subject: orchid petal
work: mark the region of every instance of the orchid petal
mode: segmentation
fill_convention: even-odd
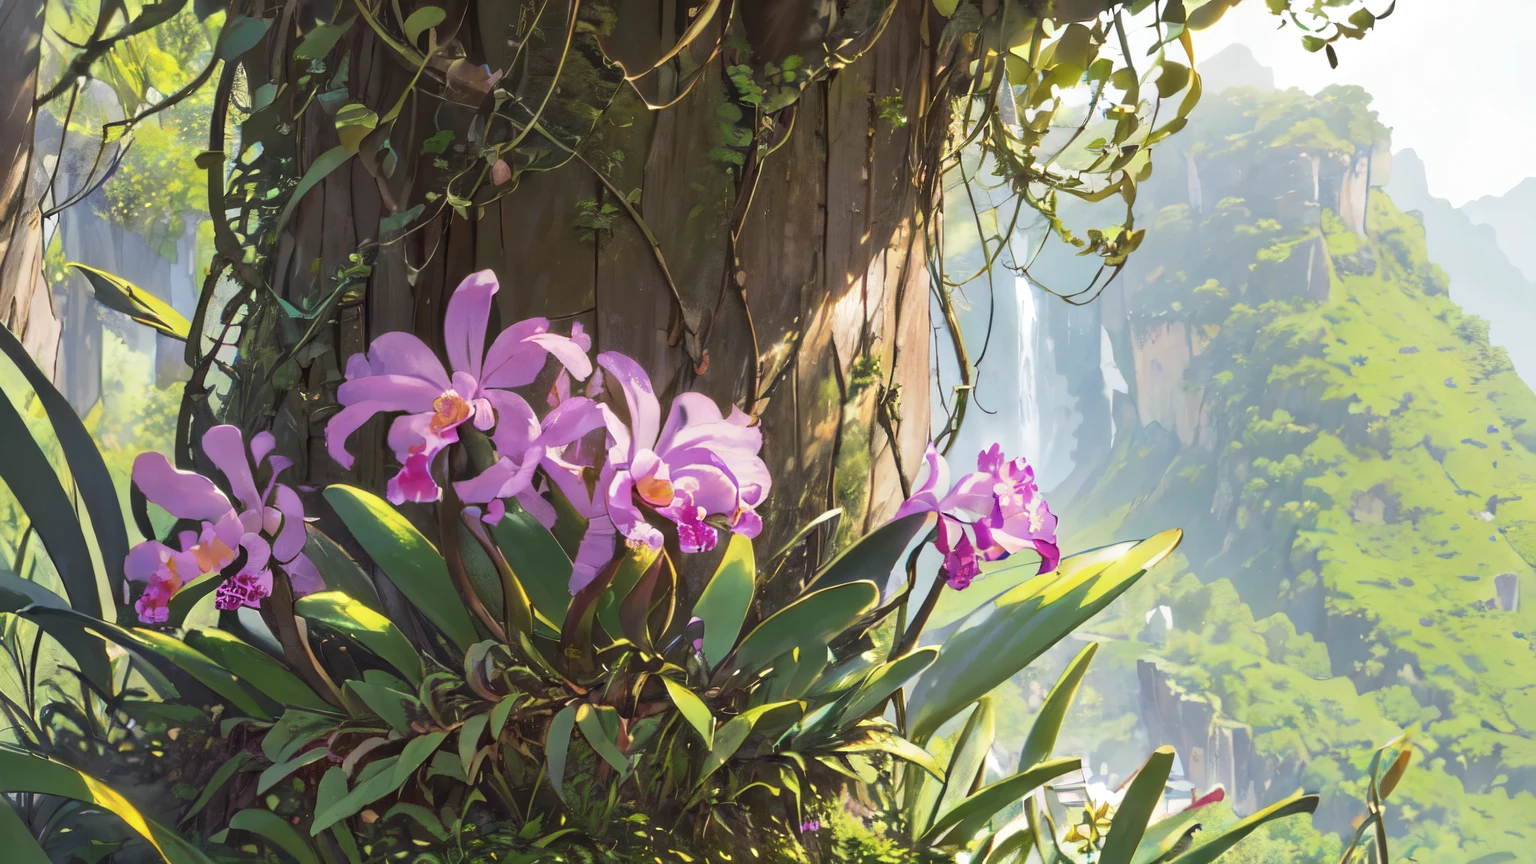
[[[287,574],[295,597],[301,597],[325,590],[325,584],[321,575],[315,565],[306,555],[300,554],[284,565],[284,569]]]
[[[634,458],[635,451],[654,448],[658,437],[660,417],[660,407],[649,378],[643,369],[632,359],[618,352],[609,351],[598,354],[598,362],[607,371],[624,395],[629,414],[631,435],[631,450],[629,457]]]
[[[485,335],[494,296],[500,288],[497,279],[492,270],[481,270],[469,275],[455,289],[448,302],[445,318],[444,331],[447,353],[451,367],[456,372],[466,372],[478,379],[480,375],[485,348]]]
[[[483,367],[478,377],[485,388],[511,388],[525,386],[534,380],[543,367],[546,356],[543,349],[527,340],[549,329],[548,319],[537,317],[519,321],[506,328],[497,336],[486,353]]]
[[[411,377],[432,384],[439,391],[447,389],[449,385],[449,374],[438,357],[427,344],[413,334],[396,331],[382,334],[374,340],[369,350],[368,363],[370,375],[353,377],[350,373],[356,368],[349,362],[349,380],[360,380],[364,377],[398,376]]]
[[[237,499],[247,507],[256,507],[261,503],[254,481],[245,443],[240,429],[232,425],[220,425],[211,428],[203,435],[202,448],[208,458],[226,477]]]
[[[365,377],[343,383],[338,390],[338,401],[345,406],[375,401],[385,406],[376,410],[387,411],[431,412],[438,398],[451,387],[451,381],[441,385],[408,375],[388,374]]]
[[[555,447],[564,446],[579,440],[589,433],[605,426],[605,417],[598,404],[585,396],[565,399],[544,418],[540,441],[544,446]]]
[[[132,472],[132,483],[141,490],[148,500],[160,506],[175,518],[205,521],[217,521],[234,510],[227,497],[211,480],[196,473],[180,471],[172,467],[164,455],[156,452],[144,452],[136,458]]]
[[[540,436],[540,424],[535,411],[521,395],[504,390],[486,390],[486,395],[496,410],[496,427],[491,437],[498,451],[503,454],[516,454],[524,452],[533,446]]]
[[[545,528],[550,530],[555,525],[558,515],[555,507],[530,487],[519,492],[515,497],[522,508]]]
[[[579,544],[572,565],[572,572],[569,583],[569,591],[573,596],[589,585],[614,557],[617,531],[611,519],[606,516],[597,516],[590,521]]]
[[[293,560],[302,550],[307,539],[302,500],[296,491],[287,485],[279,484],[275,491],[275,504],[282,517],[281,528],[273,542],[272,551],[279,562],[286,563]]]
[[[276,446],[275,436],[269,431],[261,431],[251,437],[250,448],[253,463],[257,465],[262,464],[263,460]]]

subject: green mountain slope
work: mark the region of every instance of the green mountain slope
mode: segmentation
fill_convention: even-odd
[[[1344,833],[1363,807],[1362,772],[1373,748],[1407,728],[1421,749],[1391,813],[1396,853],[1421,861],[1470,861],[1500,851],[1526,858],[1536,832],[1536,599],[1518,604],[1518,590],[1536,591],[1536,398],[1489,339],[1487,322],[1465,314],[1448,296],[1448,279],[1428,259],[1423,225],[1371,186],[1374,154],[1385,152],[1386,137],[1359,88],[1330,88],[1317,95],[1233,90],[1207,101],[1189,129],[1187,165],[1143,186],[1147,240],[1120,282],[1102,299],[1104,323],[1129,392],[1115,395],[1115,442],[1107,462],[1087,467],[1074,500],[1057,502],[1073,549],[1178,525],[1188,532],[1180,561],[1124,597],[1094,632],[1108,639],[1080,742],[1104,754],[1173,742],[1196,785],[1224,784],[1242,811],[1305,786],[1325,793],[1317,828]],[[1122,729],[1128,712],[1140,718],[1137,740],[1106,747],[1093,731]],[[976,584],[988,592],[1017,575],[1003,571]],[[1161,627],[1159,605],[1168,605],[1173,627]]]

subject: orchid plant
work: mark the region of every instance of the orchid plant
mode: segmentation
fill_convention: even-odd
[[[296,490],[276,480],[293,462],[274,453],[275,438],[269,431],[256,434],[248,447],[239,428],[222,424],[209,429],[202,438],[203,454],[223,475],[233,494],[233,499],[205,476],[175,469],[161,453],[141,453],[133,465],[132,482],[140,494],[191,528],[178,530],[175,546],[151,538],[134,546],[123,563],[126,579],[145,585],[134,603],[141,623],[166,623],[171,599],[178,591],[203,575],[219,573],[243,557],[242,565],[216,587],[215,604],[220,611],[257,606],[273,592],[274,566],[289,579],[296,597],[322,590],[322,580],[313,563],[302,552],[307,539],[303,501]],[[259,491],[253,466],[267,475],[264,488]]]
[[[1073,662],[1041,710],[1016,773],[992,782],[979,755],[992,748],[989,694],[1119,595],[1179,543],[1178,531],[1062,559],[1053,516],[1025,459],[1008,460],[996,445],[978,454],[977,469],[951,482],[947,460],[930,445],[919,484],[894,518],[817,568],[785,602],[768,608],[763,585],[786,550],[761,558],[753,547],[772,482],[761,456],[762,430],[746,412],[685,392],[664,404],[641,365],[614,350],[589,358],[593,340],[578,324],[562,335],[541,317],[515,323],[486,342],[497,280],[487,271],[464,280],[445,309],[445,363],[416,336],[387,332],[349,361],[325,442],[337,464],[353,466],[347,442],[374,416],[392,416],[386,440],[399,465],[381,497],[347,485],[328,486],[322,497],[350,534],[340,544],[307,522],[303,494],[278,479],[291,466],[271,434],[215,425],[199,441],[209,477],[176,468],[161,454],[141,454],[133,468],[134,495],[177,521],[160,540],[146,506],[135,508],[146,539],[119,555],[123,583],[102,574],[140,628],[0,580],[0,603],[76,652],[86,698],[142,717],[152,701],[123,693],[99,640],[114,642],[162,700],[191,684],[226,711],[217,727],[227,759],[184,778],[203,790],[170,818],[222,843],[234,831],[301,860],[387,861],[445,842],[462,856],[504,834],[509,860],[536,860],[555,843],[627,844],[646,860],[679,858],[715,826],[738,838],[770,838],[803,862],[801,836],[819,831],[818,802],[843,797],[898,827],[915,860],[967,850],[990,862],[1054,836],[1049,812],[1025,809],[1040,825],[998,824],[1001,811],[1079,765],[1050,753],[1094,645]],[[123,817],[168,864],[206,864],[201,851],[77,768],[0,747],[0,790],[81,796]],[[1123,806],[1104,842],[1105,857],[1190,864],[1146,826],[1141,805]],[[944,556],[939,575],[914,615],[907,609],[917,578],[891,579],[929,537]],[[218,610],[260,609],[229,630],[186,626],[188,601],[212,591]],[[1126,794],[1126,802],[1159,796],[1172,754],[1158,751]],[[698,597],[679,584],[677,555],[719,561]],[[940,604],[961,627],[940,646],[922,644],[927,620]],[[394,507],[410,502],[437,510],[434,539]],[[965,717],[947,766],[933,758],[937,733]],[[64,567],[70,602],[88,605],[96,587]],[[109,510],[92,498],[99,549],[113,547]],[[996,569],[992,564],[1031,549],[1040,567]],[[1297,797],[1258,820],[1316,807],[1316,798]],[[343,546],[365,554],[377,572],[368,576]],[[71,470],[95,452],[76,450]]]

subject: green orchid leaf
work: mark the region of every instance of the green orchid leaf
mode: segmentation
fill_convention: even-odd
[[[343,686],[355,695],[374,713],[396,731],[405,734],[410,732],[409,716],[422,708],[415,698],[385,685],[363,681],[351,680]]]
[[[490,720],[490,715],[482,713],[474,715],[465,720],[460,730],[458,742],[458,752],[463,773],[468,776],[481,738]]]
[[[33,527],[52,561],[73,609],[93,618],[100,618],[102,611],[97,574],[84,533],[69,492],[11,399],[0,393],[0,442],[5,448],[5,458],[0,459],[0,477]]]
[[[569,582],[572,570],[571,562],[555,537],[531,515],[519,508],[510,508],[501,521],[490,529],[490,534],[537,610],[553,622],[563,621],[571,601]]]
[[[1080,768],[1082,763],[1077,759],[1061,759],[1043,763],[982,788],[962,801],[939,818],[920,840],[921,845],[936,846],[941,839],[952,836],[960,843],[968,841],[998,813],[1008,806],[1051,780]]]
[[[1168,779],[1175,756],[1174,748],[1165,745],[1156,749],[1137,773],[1114,815],[1099,860],[1101,864],[1132,864],[1145,833],[1166,791]]]
[[[985,696],[979,699],[955,741],[954,749],[945,772],[944,781],[933,796],[927,819],[930,825],[937,819],[940,813],[947,813],[983,785],[985,777],[986,759],[992,748],[996,735],[996,715],[991,696]]]
[[[575,725],[577,706],[568,705],[555,715],[548,728],[545,747],[550,782],[558,795],[563,795],[564,773],[568,756],[571,733]]]
[[[693,614],[704,621],[703,654],[707,662],[718,662],[726,657],[736,644],[752,601],[756,585],[752,540],[739,534],[732,534],[725,555],[694,606]]]
[[[95,268],[75,262],[66,262],[68,266],[80,271],[86,278],[100,304],[124,314],[137,323],[148,326],[164,335],[183,342],[189,337],[191,323],[169,304],[125,279]]]
[[[1023,770],[1048,758],[1054,748],[1067,711],[1098,648],[1098,643],[1089,643],[1071,661],[1043,702],[1029,733],[1020,756],[1019,769]]]
[[[115,483],[92,436],[69,402],[32,358],[22,343],[8,329],[0,333],[0,350],[20,371],[44,409],[64,456],[80,498],[87,512],[105,573],[108,596],[115,598],[123,596],[123,563],[129,550],[127,531]]]
[[[270,655],[222,630],[191,630],[185,637],[186,644],[201,652],[280,705],[306,708],[323,712],[332,710],[331,706],[281,663]]]
[[[368,554],[401,593],[408,599],[461,650],[466,650],[479,639],[465,604],[455,587],[443,559],[435,547],[407,520],[384,500],[362,490],[343,485],[332,485],[325,490],[324,496]]]
[[[329,750],[324,747],[318,747],[303,752],[283,762],[270,766],[262,772],[258,779],[257,794],[264,794],[279,782],[301,768],[323,759],[329,755]]]
[[[413,645],[394,623],[359,600],[340,592],[329,591],[309,595],[294,602],[295,613],[309,621],[324,625],[353,640],[392,666],[412,684],[419,684],[423,676],[422,660]]]
[[[701,699],[685,685],[674,681],[664,676],[660,677],[671,699],[685,719],[701,736],[707,748],[713,748],[715,728],[714,719],[709,709]]]
[[[1168,556],[1179,543],[1183,532],[1171,529],[1125,549],[1108,561],[1105,554],[1093,553],[1087,562],[1067,558],[1057,570],[1037,577],[1005,593],[977,611],[942,645],[939,656],[911,690],[908,708],[910,738],[922,744],[943,722],[1011,677],[1114,600],[1150,568]]]
[[[584,703],[578,706],[576,714],[576,724],[594,751],[622,776],[629,768],[629,761],[619,749],[614,739],[600,717],[600,708]],[[609,712],[614,710],[610,707],[604,706]]]
[[[13,805],[8,801],[2,801],[0,805],[0,844],[4,844],[7,854],[7,860],[13,864],[51,864],[50,859],[37,840],[33,838],[27,825],[16,812]]]
[[[248,750],[240,750],[220,765],[203,787],[191,806],[182,816],[178,824],[184,824],[200,812],[243,766],[253,758],[254,754]]]
[[[328,535],[313,526],[307,526],[307,536],[304,553],[315,566],[327,590],[343,593],[377,612],[383,612],[374,583],[352,557]]]
[[[334,716],[317,713],[297,708],[290,708],[268,729],[262,740],[262,753],[270,761],[276,763],[286,761],[310,743],[334,730],[339,723]]]
[[[721,669],[732,669],[740,674],[750,675],[766,667],[782,654],[803,644],[828,644],[875,608],[879,599],[879,590],[873,582],[855,581],[810,592],[767,618],[742,639],[736,650],[733,662],[723,665]]]
[[[763,720],[772,712],[798,708],[803,711],[803,703],[790,701],[766,704],[751,708],[732,718],[717,730],[710,750],[702,764],[699,780],[700,784],[728,761],[746,741],[759,721]]]
[[[166,864],[210,864],[208,858],[172,831],[148,819],[121,794],[90,776],[74,768],[30,754],[8,745],[0,745],[0,794],[33,793],[59,796],[95,806],[119,816],[129,828],[149,842]]]
[[[446,13],[442,8],[435,6],[424,6],[415,10],[406,20],[403,27],[406,42],[414,44],[417,40],[420,34],[426,30],[440,25],[447,17]]]
[[[228,827],[232,830],[240,830],[255,834],[293,858],[300,864],[320,864],[318,856],[310,844],[287,820],[268,810],[249,808],[237,812],[230,820]]]
[[[1256,812],[1208,838],[1197,847],[1172,860],[1172,864],[1211,864],[1238,842],[1266,823],[1278,819],[1293,815],[1314,813],[1320,801],[1318,795],[1306,795],[1298,793]]]
[[[840,714],[840,722],[844,723],[862,718],[875,710],[909,681],[923,672],[934,660],[940,651],[937,647],[926,647],[878,667],[864,680]]]
[[[912,514],[885,524],[857,541],[819,571],[809,584],[815,588],[824,588],[860,580],[870,581],[878,586],[884,586],[905,557],[913,540],[931,529],[937,518],[934,513],[925,512]]]

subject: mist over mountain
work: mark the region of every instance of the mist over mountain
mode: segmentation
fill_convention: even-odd
[[[1536,285],[1510,260],[1510,249],[1530,250],[1530,244],[1504,243],[1494,227],[1472,216],[1475,205],[1486,215],[1497,212],[1509,217],[1505,225],[1514,225],[1523,217],[1531,220],[1536,228],[1536,201],[1532,201],[1530,213],[1522,214],[1506,206],[1520,190],[1527,190],[1536,198],[1536,180],[1527,180],[1502,199],[1485,198],[1459,209],[1429,193],[1424,163],[1411,148],[1394,153],[1391,178],[1384,188],[1401,210],[1416,213],[1425,226],[1427,246],[1431,260],[1444,269],[1449,278],[1451,298],[1469,312],[1489,320],[1491,341],[1506,350],[1526,383],[1536,382],[1536,341],[1530,338],[1531,327],[1536,326]],[[1512,239],[1514,228],[1507,228],[1504,237]],[[1530,253],[1535,266],[1536,253]]]
[[[1531,242],[1536,233],[1536,178],[1528,177],[1502,195],[1483,197],[1470,202],[1460,208],[1473,222],[1492,227],[1504,252],[1529,280],[1536,282],[1536,243]]]
[[[1186,130],[1157,153],[1155,174],[1140,186],[1135,221],[1148,231],[1141,248],[1096,301],[1078,306],[1058,298],[1090,283],[1083,259],[1051,248],[1033,262],[1027,282],[997,267],[990,288],[970,287],[962,326],[975,347],[990,333],[981,382],[986,414],[970,413],[952,458],[963,466],[976,447],[995,439],[1030,456],[1062,517],[1064,546],[1076,550],[1181,526],[1187,534],[1178,555],[1095,620],[1090,638],[1103,643],[1071,741],[1114,787],[1150,747],[1173,743],[1188,781],[1202,790],[1220,784],[1243,814],[1304,786],[1324,794],[1314,825],[1326,835],[1347,833],[1357,815],[1364,759],[1378,744],[1410,728],[1422,753],[1400,790],[1393,851],[1424,861],[1464,861],[1523,850],[1536,828],[1536,667],[1536,607],[1520,599],[1536,582],[1536,399],[1527,383],[1536,377],[1526,334],[1533,288],[1500,248],[1492,229],[1428,193],[1422,165],[1410,150],[1392,156],[1389,135],[1359,87],[1273,91],[1246,50],[1229,50],[1210,76],[1243,83],[1207,94]],[[1018,716],[1029,717],[1055,672],[1047,664],[1017,686]],[[992,597],[1031,572],[1017,565],[988,574],[968,590]],[[1062,216],[1074,228],[1111,221],[1116,213],[1067,205]],[[1321,860],[1304,837],[1275,861]],[[979,253],[960,249],[954,272],[974,272]],[[1007,393],[990,370],[1007,370]]]

